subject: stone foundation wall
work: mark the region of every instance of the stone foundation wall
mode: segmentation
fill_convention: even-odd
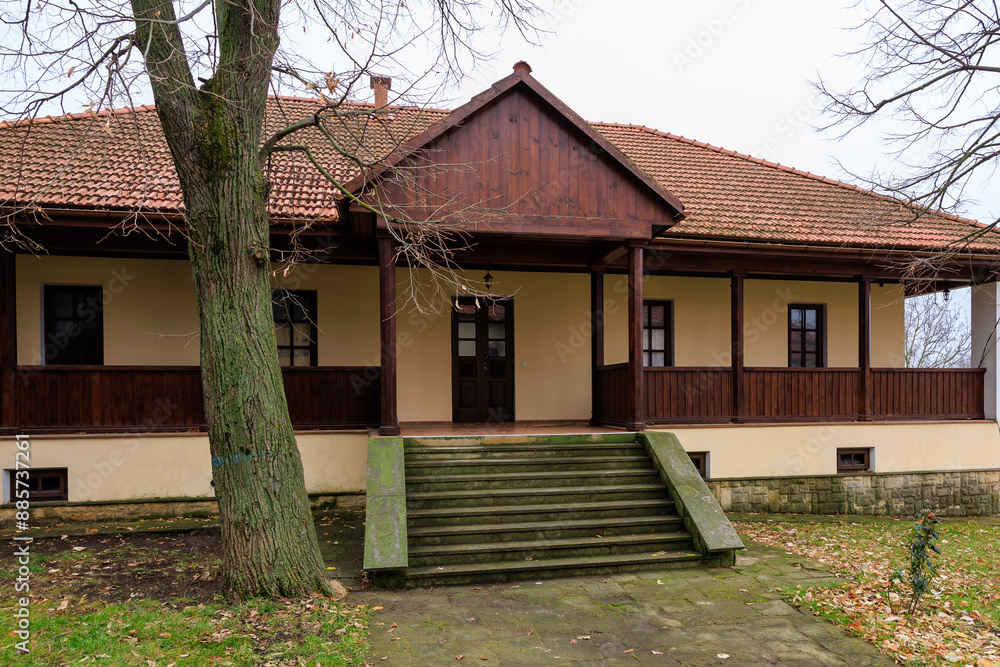
[[[149,519],[181,517],[202,517],[219,514],[216,500],[176,498],[172,499],[151,499],[109,503],[97,502],[71,503],[33,503],[30,509],[30,526],[41,526],[60,523],[80,523],[100,521],[135,521]],[[365,498],[363,494],[310,495],[310,503],[313,509],[323,509],[337,507],[364,507]],[[0,527],[9,528],[14,526],[16,509],[12,504],[0,506]]]
[[[926,507],[941,516],[979,516],[1000,514],[1000,470],[881,474],[867,473],[844,475],[801,477],[706,480],[724,510],[735,512],[889,515],[911,515]]]

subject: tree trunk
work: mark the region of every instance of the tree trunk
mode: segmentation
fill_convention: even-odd
[[[254,146],[239,141],[240,128],[229,118],[231,110],[217,112],[212,104],[199,117],[203,126],[241,147],[240,155],[223,157],[228,163],[215,170],[208,188],[189,197],[190,256],[200,318],[202,379],[216,493],[219,499],[223,547],[223,588],[232,597],[295,595],[325,589],[326,582],[305,486],[302,465],[292,429],[277,356],[269,277],[269,241],[265,183]]]
[[[271,63],[276,46],[279,0],[235,0],[217,4],[220,60],[214,75],[199,89],[195,88],[169,0],[132,0],[159,117],[175,163],[184,198],[190,258],[199,314],[202,381],[216,495],[219,502],[223,552],[222,591],[235,601],[257,596],[296,596],[329,591],[305,487],[303,470],[289,416],[277,354],[269,283],[269,221],[266,208],[268,186],[258,157]]]

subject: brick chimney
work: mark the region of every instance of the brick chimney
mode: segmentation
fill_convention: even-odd
[[[385,108],[388,104],[388,95],[391,88],[391,77],[370,76],[370,88],[375,91],[375,106],[376,110]]]

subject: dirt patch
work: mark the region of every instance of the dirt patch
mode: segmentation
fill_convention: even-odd
[[[216,530],[187,534],[149,534],[118,536],[86,536],[39,539],[31,545],[33,555],[48,556],[44,565],[46,572],[36,580],[35,587],[39,594],[50,598],[71,594],[74,598],[111,603],[146,598],[162,601],[173,606],[183,606],[211,601],[219,592],[220,537]]]

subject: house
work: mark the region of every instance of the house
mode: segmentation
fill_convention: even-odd
[[[725,510],[909,513],[927,497],[944,514],[1000,512],[997,345],[999,237],[970,221],[935,212],[914,213],[899,202],[843,183],[644,127],[586,122],[537,81],[523,62],[511,74],[454,112],[386,107],[378,124],[364,114],[339,120],[338,135],[349,149],[391,156],[390,167],[362,174],[313,136],[319,157],[353,192],[405,220],[442,219],[463,235],[453,254],[463,279],[496,297],[478,300],[453,286],[439,293],[436,313],[411,309],[408,290],[434,287],[432,272],[411,269],[385,219],[345,202],[299,155],[283,154],[269,161],[279,357],[310,491],[318,500],[357,497],[365,491],[370,434],[503,434],[509,421],[535,432],[672,432],[696,463]],[[0,251],[0,427],[3,468],[14,468],[15,436],[29,436],[36,497],[55,502],[36,506],[36,515],[87,516],[96,502],[124,516],[143,499],[142,511],[190,511],[211,501],[211,465],[201,405],[196,312],[182,226],[182,199],[153,108],[143,107],[0,124],[0,202],[19,215],[20,230],[47,252]],[[919,291],[945,291],[972,285],[975,369],[903,368],[903,298]],[[273,128],[317,110],[314,99],[272,98],[267,123]],[[907,281],[907,262],[946,254],[945,269],[926,283]],[[281,269],[290,252],[307,260]],[[10,475],[4,475],[4,500],[10,502]]]

